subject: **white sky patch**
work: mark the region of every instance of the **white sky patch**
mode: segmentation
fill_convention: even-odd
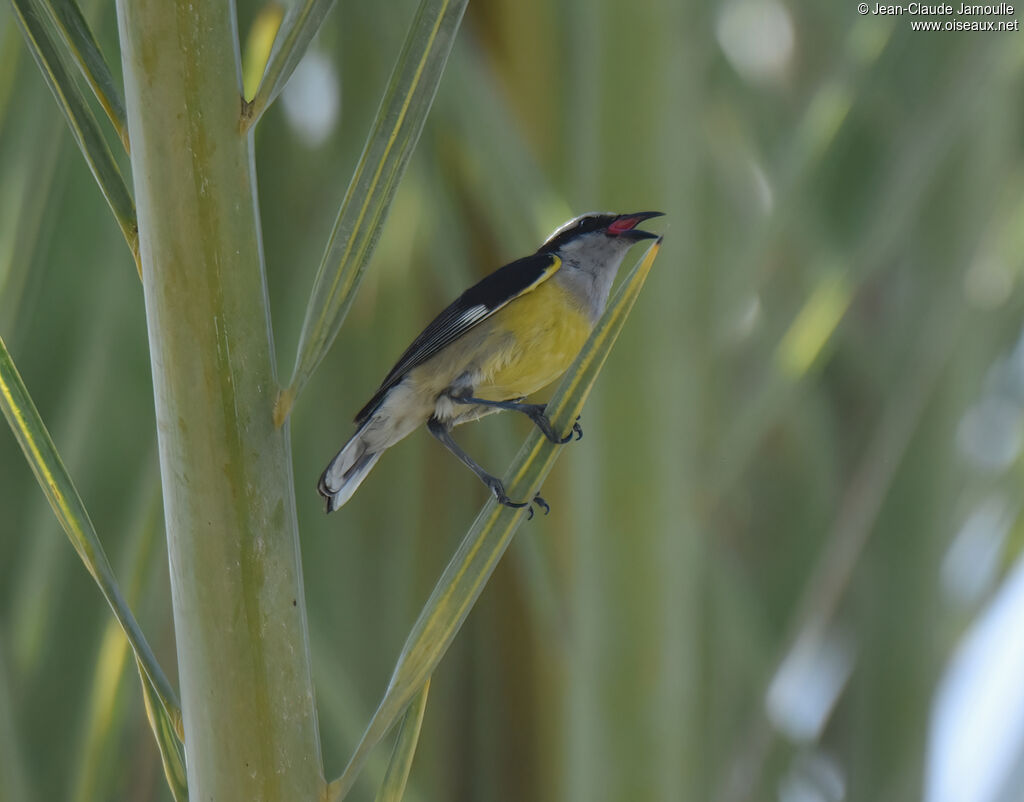
[[[1021,799],[1020,788],[1014,796],[1012,784],[1019,781],[1020,765],[1024,755],[1024,557],[1021,557],[991,602],[963,638],[938,688],[933,706],[925,768],[925,802],[998,802]]]
[[[795,742],[811,742],[820,737],[837,700],[852,671],[854,663],[854,650],[849,638],[832,629],[823,633],[810,629],[803,633],[782,662],[769,687],[765,702],[768,717],[776,728]]]
[[[1024,430],[1021,419],[1021,411],[1017,404],[998,395],[990,395],[971,406],[965,413],[959,424],[957,434],[958,445],[974,467],[987,470],[1006,470],[1017,460],[1024,443]]]
[[[792,57],[795,41],[794,29],[789,13],[784,6],[774,0],[737,0],[723,6],[715,26],[716,37],[726,57],[741,76],[754,83],[776,83],[784,77]]]
[[[1017,513],[1010,509],[1005,499],[1000,495],[994,495],[984,500],[973,508],[948,549],[942,563],[941,575],[943,591],[961,606],[976,604],[993,585],[998,574],[1006,540]]]
[[[340,84],[334,64],[323,52],[311,48],[302,59],[284,89],[281,98],[286,119],[297,137],[309,148],[317,147],[325,142],[336,126],[340,109]]]

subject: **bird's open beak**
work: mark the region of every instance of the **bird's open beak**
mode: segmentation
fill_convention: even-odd
[[[611,236],[619,236],[636,241],[647,239],[655,239],[660,235],[637,229],[638,224],[646,220],[664,215],[660,212],[650,211],[637,213],[619,215],[607,228],[607,233]]]

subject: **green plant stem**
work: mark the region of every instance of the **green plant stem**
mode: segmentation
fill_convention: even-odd
[[[240,71],[234,3],[212,0],[118,0],[118,12],[133,173],[138,200],[143,277],[151,355],[190,798],[223,802],[318,800],[323,789],[298,541],[288,428],[274,428],[271,411],[277,388],[256,202],[251,137],[239,133]]]

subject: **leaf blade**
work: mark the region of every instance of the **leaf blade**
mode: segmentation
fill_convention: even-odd
[[[66,70],[52,37],[40,15],[38,6],[31,0],[11,0],[17,21],[31,53],[67,121],[72,134],[104,196],[130,248],[138,270],[141,276],[137,221],[134,203],[123,177],[97,124],[77,85]]]
[[[396,189],[421,133],[468,0],[422,0],[392,75],[372,129],[344,199],[315,278],[302,329],[294,373],[275,410],[275,421],[282,423],[294,401],[330,347],[345,318],[373,250]]]
[[[251,103],[259,87],[284,17],[284,9],[276,4],[267,4],[259,11],[250,27],[242,53],[242,77],[243,97],[247,103]]]
[[[280,93],[304,55],[328,13],[334,5],[334,0],[307,0],[303,4],[293,3],[282,21],[256,93],[246,111],[245,126],[252,127]]]
[[[188,796],[186,765],[176,724],[160,700],[160,696],[141,663],[137,657],[136,662],[142,686],[145,711],[159,750],[166,781],[175,802],[187,802]]]
[[[124,102],[98,44],[88,24],[75,0],[45,0],[49,12],[82,75],[89,84],[95,96],[107,115],[126,151],[130,151]]]
[[[180,706],[174,691],[156,659],[120,590],[112,569],[81,499],[3,341],[0,337],[0,407],[54,513],[86,568],[96,582],[126,635],[138,660],[144,668],[175,730],[181,738],[182,728]]]
[[[400,802],[403,796],[417,745],[424,715],[430,684],[429,677],[425,684],[413,699],[404,715],[384,779],[378,791],[375,802]]]
[[[370,751],[386,734],[443,657],[523,519],[525,510],[503,507],[492,498],[486,502],[442,574],[406,640],[386,692],[342,775],[330,784],[331,798],[341,799],[350,790]],[[567,431],[575,421],[647,277],[663,240],[656,240],[626,278],[588,340],[559,385],[548,406],[555,431]],[[536,430],[529,435],[503,478],[507,493],[514,498],[532,498],[551,469],[560,450]]]

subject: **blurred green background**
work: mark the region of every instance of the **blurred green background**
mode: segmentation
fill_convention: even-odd
[[[565,449],[544,490],[553,512],[525,524],[435,676],[407,798],[414,800],[709,800],[1018,802],[1024,790],[1024,677],[1020,454],[1024,433],[1024,290],[1024,43],[1021,33],[915,33],[908,17],[860,16],[854,3],[501,0],[470,5],[423,137],[393,205],[370,270],[334,350],[292,412],[293,453],[324,761],[329,778],[338,775],[377,703],[409,627],[486,491],[424,432],[393,448],[344,510],[326,518],[314,486],[322,466],[349,435],[351,419],[407,343],[458,291],[501,264],[533,250],[554,227],[585,210],[664,210],[665,247],[584,412],[585,439]],[[174,653],[142,289],[123,241],[4,5],[0,9],[0,327],[164,665],[173,673]],[[4,426],[0,451],[0,800],[169,800],[122,638]],[[256,129],[257,172],[279,373],[289,376],[314,271],[416,3],[340,0],[283,96]],[[497,416],[456,433],[471,453],[500,474],[528,427],[514,416]],[[119,67],[113,3],[91,0],[83,6],[112,65]],[[239,0],[243,42],[263,4]],[[387,748],[355,794],[370,797]]]

